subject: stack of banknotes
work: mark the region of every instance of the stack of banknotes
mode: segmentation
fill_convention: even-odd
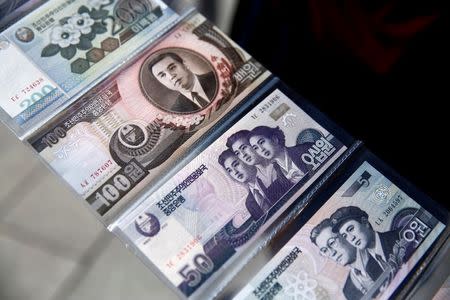
[[[92,213],[173,290],[180,298],[269,299],[380,299],[409,297],[429,266],[436,262],[449,237],[449,213],[403,179],[308,102],[290,89],[204,17],[186,4],[173,9],[161,0],[90,0],[0,1],[0,78],[5,84],[0,87],[0,119],[67,184]]]

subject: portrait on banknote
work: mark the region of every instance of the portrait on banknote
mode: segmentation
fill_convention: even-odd
[[[0,79],[7,80],[10,75],[16,78],[15,82],[0,91],[0,97],[10,100],[0,105],[0,110],[8,115],[7,120],[19,136],[23,134],[44,118],[50,118],[61,105],[68,104],[89,89],[94,81],[102,80],[129,59],[133,57],[133,53],[141,51],[168,29],[180,17],[161,0],[113,0],[109,1],[97,0],[32,0],[36,5],[47,2],[18,21],[0,34],[0,40],[6,40],[10,45],[8,51],[0,51],[0,60],[5,63],[4,71],[0,71]],[[23,68],[14,68],[19,63]],[[32,84],[41,80],[41,85]]]
[[[301,296],[313,299],[387,299],[392,295],[435,241],[444,228],[444,224],[422,207],[371,165],[365,161],[350,177],[294,235],[234,299],[296,299]]]
[[[389,278],[371,294],[370,298],[376,297],[386,286],[402,265],[405,258],[405,254],[406,249],[400,245],[401,238],[400,233],[400,228],[396,228],[397,223],[396,221],[389,231],[381,232],[375,231],[371,222],[369,221],[367,212],[356,206],[346,206],[338,209],[329,216],[331,217],[321,221],[311,232],[311,241],[319,248],[320,254],[327,258],[331,257],[337,264],[349,267],[349,272],[342,291],[347,299],[352,299],[361,298],[371,290],[372,290],[385,269],[390,271]]]
[[[202,110],[212,104],[218,92],[218,76],[214,67],[208,60],[198,53],[194,51],[180,48],[171,48],[169,49],[163,49],[149,56],[143,64],[140,73],[140,83],[141,89],[148,100],[160,109],[173,113],[183,113],[188,114]]]
[[[26,43],[32,41],[34,37],[34,34],[32,30],[27,27],[21,27],[16,31],[15,35],[18,40],[24,43]]]
[[[217,138],[204,150],[153,193],[144,199],[140,207],[119,221],[118,226],[148,261],[155,265],[178,289],[181,293],[187,296],[192,294],[230,259],[264,231],[296,198],[285,196],[290,192],[302,193],[342,155],[347,148],[342,142],[303,110],[279,89],[274,89],[249,112]],[[197,266],[197,270],[188,270],[191,263]]]
[[[64,110],[30,141],[45,160],[102,216],[110,211],[123,198],[131,199],[133,193],[159,180],[160,174],[169,170],[206,131],[255,90],[270,76],[269,72],[235,44],[202,16],[197,14],[180,23],[176,29],[158,43],[147,49],[132,63],[88,92],[78,101]],[[69,165],[84,163],[86,168],[70,168]],[[39,84],[43,86],[46,80],[42,80]]]
[[[230,136],[227,141],[228,148],[221,153],[218,159],[219,164],[223,167],[227,175],[234,180],[246,186],[249,192],[246,198],[246,206],[248,211],[254,220],[257,220],[270,210],[293,185],[297,184],[305,176],[312,175],[308,172],[312,169],[300,159],[316,141],[305,142],[301,144],[297,144],[291,147],[286,147],[285,135],[282,129],[278,127],[273,128],[266,126],[259,126],[249,130],[242,130],[235,133]]]

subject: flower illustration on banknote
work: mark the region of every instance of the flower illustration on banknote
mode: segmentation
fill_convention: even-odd
[[[50,44],[43,48],[41,53],[41,57],[51,57],[59,54],[64,58],[68,60],[72,59],[76,54],[78,50],[88,50],[93,47],[92,42],[98,34],[104,34],[107,30],[106,24],[102,21],[108,17],[109,12],[102,7],[111,1],[98,1],[92,1],[92,7],[82,6],[79,8],[77,13],[69,17],[62,18],[59,22],[59,25],[54,26],[50,32]]]
[[[92,30],[92,25],[95,23],[88,13],[84,13],[80,14],[76,14],[69,18],[68,20],[68,24],[71,25],[82,34],[89,34]]]
[[[51,41],[52,44],[57,45],[61,48],[66,48],[72,45],[76,45],[81,42],[80,41],[81,33],[76,29],[72,26],[68,24],[63,25],[65,26],[55,26],[52,30],[50,35]]]
[[[316,280],[310,278],[306,272],[302,270],[297,275],[289,274],[286,275],[286,281],[283,285],[285,294],[292,299],[301,300],[313,300],[317,299],[315,291],[318,285]]]

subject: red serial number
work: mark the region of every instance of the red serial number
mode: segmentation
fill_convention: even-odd
[[[104,173],[107,169],[113,165],[112,161],[110,160],[109,160],[105,163],[89,176],[94,180]]]
[[[90,175],[90,179],[91,178],[94,180],[107,170],[109,168],[113,165],[112,161],[110,160],[109,160],[103,164],[103,165]],[[90,184],[88,179],[84,179],[80,184],[82,188],[85,188]]]
[[[27,95],[29,93],[30,93],[41,84],[44,82],[43,78],[39,78],[39,79],[31,83],[26,86],[21,90],[22,94]]]
[[[180,261],[198,244],[200,243],[201,238],[202,237],[198,236],[197,237],[190,241],[177,255],[177,259]]]

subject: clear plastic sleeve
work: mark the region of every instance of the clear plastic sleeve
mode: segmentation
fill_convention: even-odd
[[[257,257],[246,266],[246,271],[238,275],[219,298],[250,299],[265,299],[264,297],[279,299],[301,295],[314,295],[318,297],[331,297],[335,299],[379,299],[396,298],[403,299],[415,294],[414,290],[428,278],[426,268],[444,262],[446,255],[445,245],[449,235],[449,213],[435,202],[416,189],[366,149],[361,149],[334,174],[333,179],[328,181],[315,199],[304,209],[300,215],[287,225]]]
[[[300,209],[314,197],[317,191],[327,180],[338,166],[351,157],[351,153],[361,146],[302,98],[291,91],[281,82],[274,80],[246,103],[253,103],[215,129],[182,168],[166,176],[163,186],[152,189],[131,207],[110,229],[148,266],[182,298],[203,299],[215,296],[244,264],[264,245],[279,228],[281,223],[296,215]],[[263,146],[263,138],[273,140],[272,149],[256,149],[259,142]]]

